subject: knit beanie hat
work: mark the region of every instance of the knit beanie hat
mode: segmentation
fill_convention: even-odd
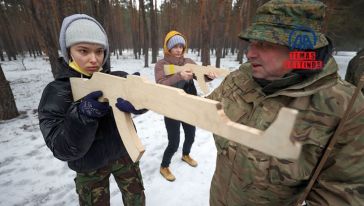
[[[168,42],[167,45],[168,50],[172,49],[175,46],[179,44],[182,44],[185,48],[186,43],[184,38],[183,37],[179,35],[174,35],[176,36],[171,37]]]
[[[61,52],[66,62],[68,62],[70,58],[68,55],[67,49],[73,45],[79,43],[83,42],[88,43],[94,43],[102,45],[105,50],[105,56],[102,65],[106,62],[109,54],[109,46],[107,36],[105,31],[99,22],[98,22],[93,18],[87,15],[83,14],[75,14],[64,18],[62,23],[59,40]]]
[[[105,49],[106,45],[106,36],[101,29],[95,22],[85,19],[78,19],[71,23],[66,30],[66,40],[65,38],[67,48],[75,44],[83,42],[101,44]]]

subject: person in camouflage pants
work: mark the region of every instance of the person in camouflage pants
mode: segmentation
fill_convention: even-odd
[[[63,56],[58,61],[59,70],[54,81],[50,82],[44,89],[38,108],[39,125],[46,144],[56,158],[63,161],[67,161],[69,168],[76,172],[76,191],[79,196],[79,205],[84,206],[96,206],[101,205],[106,206],[110,205],[109,176],[113,175],[120,189],[125,206],[145,206],[145,196],[141,173],[139,167],[139,162],[133,162],[129,156],[122,140],[123,134],[119,133],[115,120],[114,114],[108,102],[99,102],[98,100],[102,95],[102,91],[92,91],[80,100],[74,101],[70,82],[70,78],[91,78],[94,72],[100,72],[121,77],[125,77],[128,73],[121,71],[111,71],[108,61],[109,53],[109,44],[105,30],[97,20],[85,14],[74,14],[64,18],[62,24],[59,36],[59,45]],[[136,110],[130,102],[118,98],[115,106],[122,112],[137,114],[145,113],[144,109]]]
[[[144,205],[145,199],[144,193],[139,192],[144,190],[140,170],[138,165],[130,162],[129,157],[125,157],[115,162],[97,170],[89,172],[82,173],[78,172],[76,178],[75,177],[76,190],[79,196],[79,201],[80,205],[95,205],[106,206],[110,205],[110,199],[109,182],[110,174],[113,174],[119,188],[122,193],[122,197],[124,206],[135,206]]]
[[[359,51],[358,51],[355,57],[353,57],[349,63],[346,73],[345,78],[345,80],[351,83],[356,86],[358,85],[361,75],[363,75],[364,69],[364,49],[363,49]],[[364,89],[363,87],[362,92],[364,95]]]
[[[214,134],[217,151],[216,169],[211,183],[210,196],[210,206],[217,206],[288,206],[295,205],[306,187],[323,153],[328,142],[335,132],[347,108],[355,89],[352,85],[340,79],[336,62],[331,55],[332,45],[328,38],[320,32],[324,16],[325,5],[321,2],[312,0],[272,0],[258,8],[255,20],[252,25],[244,32],[239,37],[250,42],[247,54],[248,63],[242,64],[239,69],[230,73],[218,87],[207,98],[222,102],[225,114],[233,121],[262,130],[267,129],[274,120],[282,107],[294,108],[299,112],[290,139],[302,143],[302,150],[298,159],[280,159],[227,140]],[[308,206],[325,206],[364,205],[364,98],[361,93],[357,98],[349,115],[350,119],[346,121],[334,147],[324,167],[305,201]],[[307,67],[300,69],[295,69],[287,66],[286,62],[291,60],[290,52],[308,52],[315,52],[315,60],[322,62],[322,67],[311,69]],[[314,40],[309,44],[292,46],[290,42],[299,43],[299,40],[305,40],[310,39]],[[292,32],[298,32],[296,40],[290,41]]]

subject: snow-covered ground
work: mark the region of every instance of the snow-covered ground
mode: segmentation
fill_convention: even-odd
[[[37,108],[43,88],[53,79],[49,63],[41,58],[34,59],[28,57],[24,59],[25,69],[20,60],[2,63],[6,78],[10,83],[21,116],[7,121],[0,121],[0,206],[22,205],[68,205],[78,205],[78,199],[75,189],[74,182],[75,172],[69,169],[66,163],[55,158],[45,144],[38,125]],[[215,168],[216,151],[211,133],[198,128],[191,154],[199,163],[198,168],[193,168],[181,161],[181,146],[175,155],[170,166],[177,179],[173,182],[166,181],[159,173],[159,169],[163,153],[167,143],[167,138],[162,116],[150,111],[133,119],[146,150],[140,162],[145,189],[147,206],[208,206],[210,182]],[[110,60],[114,70],[123,70],[130,73],[137,72],[154,82],[154,64],[150,64],[149,68],[144,68],[144,59],[135,60],[131,52],[125,52],[118,60],[114,55]],[[340,75],[345,75],[346,68],[349,61],[356,53],[340,52],[335,56],[340,68]],[[122,205],[121,195],[113,178],[111,178],[111,205]],[[227,56],[221,63],[223,68],[236,69],[240,65],[235,60],[236,56]],[[200,65],[200,59],[196,54],[186,54]],[[218,79],[209,84],[211,89],[219,85],[222,79]],[[212,56],[210,63],[214,64],[215,60]],[[184,137],[182,133],[181,145]]]

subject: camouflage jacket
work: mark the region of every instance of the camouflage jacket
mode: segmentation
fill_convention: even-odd
[[[357,86],[360,80],[361,75],[364,74],[364,49],[360,51],[359,51],[355,57],[350,61],[346,72],[345,79],[347,81],[351,83],[356,86]],[[362,92],[364,95],[364,89],[363,87]]]
[[[210,196],[210,206],[223,205],[233,206],[252,205],[271,205],[276,206],[293,205],[306,187],[313,171],[330,137],[332,137],[354,91],[354,87],[348,83],[340,79],[337,73],[337,64],[332,57],[326,65],[323,71],[299,83],[278,91],[268,96],[263,93],[260,86],[252,79],[250,64],[245,64],[225,78],[219,87],[207,97],[222,102],[225,113],[231,120],[262,130],[267,129],[274,119],[282,106],[297,109],[299,113],[291,138],[303,144],[301,155],[298,160],[278,159],[247,147],[230,142],[216,135],[214,137],[218,153],[217,157],[216,168],[211,185]],[[330,156],[316,183],[306,200],[307,205],[328,205],[332,206],[355,205],[364,205],[364,97],[360,94],[350,115],[351,119],[347,121],[335,147]]]

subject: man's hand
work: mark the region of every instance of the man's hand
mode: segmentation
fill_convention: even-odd
[[[181,76],[183,80],[187,80],[185,81],[192,79],[193,77],[193,75],[192,70],[187,68],[188,69],[183,69],[180,73]]]
[[[99,102],[98,99],[100,97],[103,95],[102,91],[94,91],[96,92],[92,92],[85,96],[79,105],[79,108],[78,106],[80,113],[81,113],[89,117],[95,118],[99,118],[105,115],[109,112],[110,108],[108,102]]]

